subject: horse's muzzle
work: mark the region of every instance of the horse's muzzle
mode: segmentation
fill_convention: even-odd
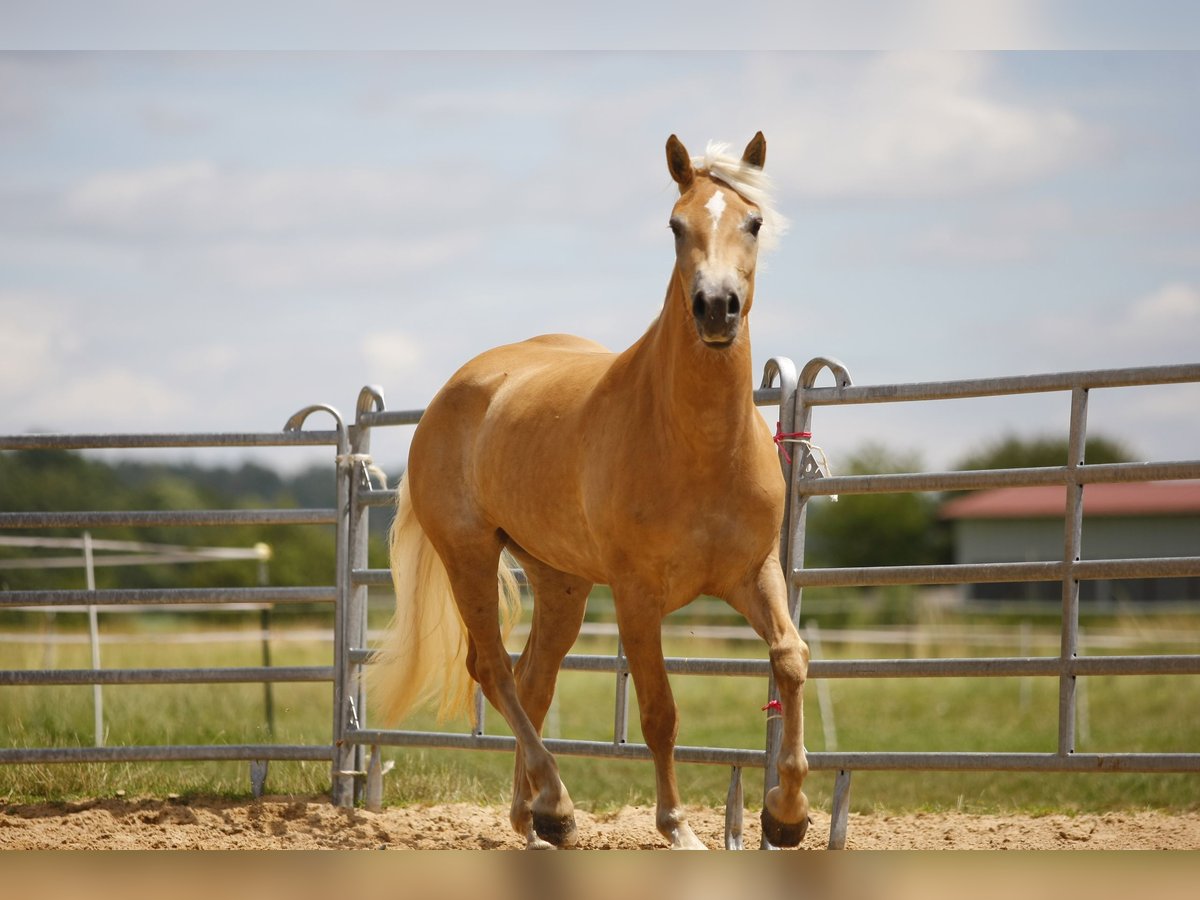
[[[712,293],[698,289],[693,296],[692,310],[700,338],[704,343],[714,347],[725,347],[733,342],[737,335],[741,319],[741,300],[734,291],[719,291]]]

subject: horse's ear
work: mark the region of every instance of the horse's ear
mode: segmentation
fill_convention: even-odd
[[[666,146],[666,153],[668,168],[673,179],[679,186],[681,193],[690,186],[694,178],[694,173],[691,162],[690,156],[682,143],[673,133],[668,139]]]
[[[766,141],[761,131],[758,131],[748,144],[744,152],[742,159],[745,163],[761,169],[765,165],[766,147]]]

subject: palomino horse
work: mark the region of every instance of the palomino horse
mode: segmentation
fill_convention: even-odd
[[[779,784],[764,798],[763,833],[774,846],[797,846],[808,826],[808,801],[800,788],[809,768],[803,747],[802,693],[810,656],[789,615],[777,548],[786,492],[771,433],[753,405],[749,327],[759,238],[769,239],[774,217],[764,191],[765,139],[758,132],[738,160],[711,144],[707,156],[693,160],[675,135],[666,142],[667,164],[680,193],[669,221],[675,243],[675,262],[661,313],[642,338],[620,355],[576,336],[543,336],[486,351],[462,367],[432,400],[413,436],[390,546],[398,609],[372,679],[387,719],[398,719],[417,703],[441,695],[443,714],[466,705],[473,678],[510,726],[518,744],[510,822],[531,846],[571,846],[577,839],[572,802],[540,734],[563,658],[579,633],[590,588],[596,582],[611,585],[620,633],[640,704],[642,733],[655,761],[658,829],[675,848],[704,848],[686,821],[673,766],[678,717],[661,648],[661,620],[702,593],[725,598],[767,643],[783,709],[783,741],[778,763]],[[498,605],[511,608],[517,598],[501,555],[506,548],[524,568],[535,597],[532,631],[514,672],[504,644]]]

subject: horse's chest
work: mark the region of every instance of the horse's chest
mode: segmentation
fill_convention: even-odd
[[[727,484],[720,490],[707,490],[693,483],[688,490],[672,494],[663,490],[647,490],[633,499],[630,505],[625,551],[634,557],[641,552],[666,555],[676,562],[705,567],[711,564],[739,566],[768,552],[775,542],[778,529],[780,504],[756,484],[742,485]]]

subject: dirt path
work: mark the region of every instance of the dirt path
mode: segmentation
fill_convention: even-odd
[[[507,827],[507,809],[452,805],[387,809],[380,813],[337,810],[322,798],[271,797],[259,802],[204,800],[121,799],[0,807],[0,849],[283,849],[339,848],[344,849],[518,849],[523,845]],[[955,813],[851,816],[848,842],[850,849],[1200,849],[1200,813],[1118,812],[1100,815],[982,816]],[[656,849],[664,846],[654,829],[652,808],[625,808],[613,814],[594,815],[581,811],[577,815],[583,849]],[[698,835],[711,849],[723,846],[724,815],[722,810],[694,809],[689,817]],[[823,849],[828,839],[829,816],[817,813],[804,845],[810,849]],[[746,815],[746,847],[758,846],[759,832],[756,816]]]

